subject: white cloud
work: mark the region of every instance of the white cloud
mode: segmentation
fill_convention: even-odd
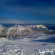
[[[18,24],[22,24],[26,23],[20,20],[10,19],[6,19],[4,20],[0,20],[0,23],[7,23]]]

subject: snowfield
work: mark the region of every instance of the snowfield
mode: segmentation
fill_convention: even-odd
[[[43,40],[48,39],[52,37],[55,37],[55,35],[48,35],[44,34],[40,34],[36,36],[38,36],[38,39],[37,37],[33,37],[29,36],[21,38],[16,38],[18,39],[12,38],[8,39],[4,38],[0,38],[0,55],[55,55],[55,43],[51,42],[44,42],[34,41],[37,40]]]

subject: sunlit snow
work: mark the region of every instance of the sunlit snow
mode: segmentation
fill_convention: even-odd
[[[55,43],[41,42],[35,42],[32,40],[36,40],[36,38],[31,37],[33,38],[27,37],[22,38],[14,39],[10,38],[12,39],[0,38],[0,55],[40,55],[38,54],[43,55],[44,55],[48,54],[46,55],[50,54],[53,55],[51,54],[55,55]],[[48,38],[53,37],[54,37],[54,35],[39,35],[39,37],[42,36],[46,36],[47,37],[48,36]],[[43,39],[45,39],[44,37]],[[38,35],[37,34],[37,36],[38,36]],[[41,37],[41,39],[42,39],[42,38]]]

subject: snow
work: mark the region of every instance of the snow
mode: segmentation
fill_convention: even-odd
[[[38,38],[34,38],[34,37],[30,38],[30,36],[24,37],[24,38],[19,38],[19,39],[6,39],[6,38],[0,38],[0,55],[38,55],[39,53],[40,55],[48,54],[50,53],[53,55],[55,53],[55,43],[48,43],[48,42],[34,42],[33,40],[38,40]],[[46,34],[36,35],[41,38],[40,39],[46,39],[46,36],[47,38],[54,37],[55,35],[46,35]],[[45,36],[45,38],[42,38],[43,36]],[[43,44],[46,44],[46,45],[43,45]],[[41,37],[40,36],[41,36]]]
[[[20,25],[17,25],[13,26],[7,29],[10,30],[16,30],[21,31],[26,29],[26,28]]]
[[[37,25],[37,28],[48,28],[44,25]]]
[[[4,28],[0,23],[0,30],[4,30]]]
[[[0,55],[47,55],[52,54],[50,55],[55,55],[55,43],[53,42],[41,42],[38,40],[44,40],[55,37],[55,34],[50,35],[46,34],[45,34],[38,32],[38,34],[29,35],[22,37],[17,37],[17,39],[13,37],[14,38],[8,38],[10,39],[4,38],[0,38]],[[16,25],[8,28],[6,29],[8,29],[7,34],[7,35],[11,32],[9,31],[16,30],[17,32],[20,31],[20,32],[25,30],[27,30],[25,29],[31,30],[31,28],[36,28],[34,27],[39,28],[48,28],[46,26],[42,25],[32,25],[25,27],[26,26]],[[0,30],[4,30],[4,28],[1,24],[0,26]],[[33,32],[33,31],[32,30],[32,32]],[[6,32],[5,31],[5,33],[6,33]],[[15,33],[14,32],[14,34],[15,34]]]
[[[8,28],[7,34],[9,34],[12,30],[16,31],[17,34],[19,30],[19,32],[20,32],[26,29],[26,28],[20,25],[15,25],[13,26]]]
[[[48,28],[44,25],[28,25],[25,27],[30,28],[38,28],[38,29],[42,28],[46,29]]]

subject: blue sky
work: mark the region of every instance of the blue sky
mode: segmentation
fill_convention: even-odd
[[[37,23],[35,24],[39,23],[37,24],[43,24],[41,23],[46,24],[55,24],[55,0],[0,0],[0,23],[17,23],[18,24],[23,23],[21,24],[26,23]]]

